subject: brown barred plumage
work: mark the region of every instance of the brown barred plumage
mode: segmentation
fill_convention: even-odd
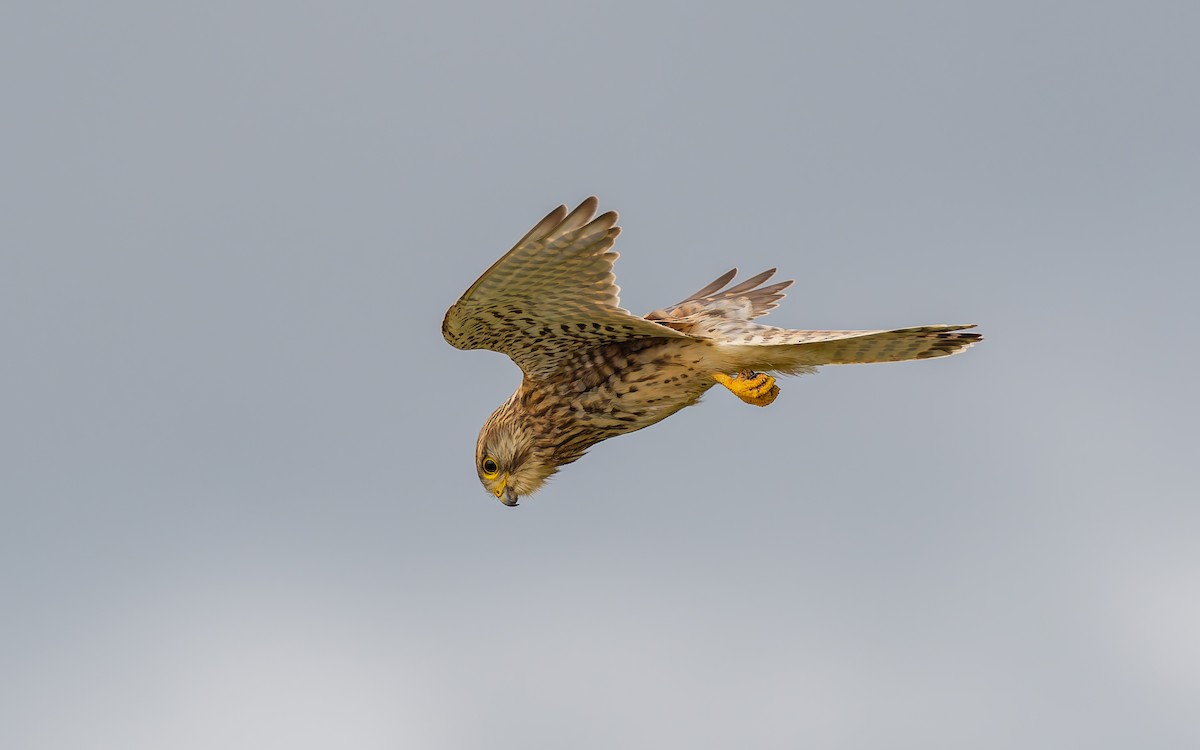
[[[611,249],[619,230],[615,211],[595,217],[598,201],[592,196],[569,214],[563,205],[551,212],[471,286],[447,313],[441,326],[447,342],[461,349],[485,348],[508,354],[525,372],[520,388],[486,421],[477,441],[476,470],[483,485],[508,506],[540,488],[557,469],[580,458],[592,445],[611,437],[647,427],[692,404],[719,381],[745,401],[762,406],[771,403],[779,391],[773,379],[757,372],[794,374],[813,371],[818,365],[899,361],[946,356],[962,351],[983,338],[964,325],[939,325],[869,331],[797,331],[751,322],[775,308],[792,280],[763,286],[776,273],[774,268],[726,289],[737,273],[733,269],[682,302],[640,318],[621,308],[612,268],[618,254]]]

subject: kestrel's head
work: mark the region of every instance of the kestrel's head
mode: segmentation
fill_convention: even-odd
[[[539,448],[529,425],[513,413],[510,402],[499,408],[485,423],[478,438],[476,452],[476,470],[483,486],[505,505],[512,507],[518,505],[518,499],[537,491],[558,468],[552,458]]]

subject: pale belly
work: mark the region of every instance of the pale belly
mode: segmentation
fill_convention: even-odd
[[[581,356],[555,385],[557,391],[570,399],[572,421],[588,424],[593,429],[603,430],[607,437],[647,427],[696,402],[715,382],[704,366],[705,354],[702,344],[688,342],[684,345],[671,340],[650,342],[638,341],[611,345]]]

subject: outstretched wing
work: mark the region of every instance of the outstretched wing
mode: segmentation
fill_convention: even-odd
[[[445,339],[459,349],[489,349],[507,354],[531,379],[549,375],[572,353],[601,344],[648,337],[687,337],[683,333],[636,316],[620,307],[613,266],[618,254],[611,249],[620,230],[615,224],[618,215],[611,211],[594,218],[599,201],[591,196],[568,214],[564,205],[551,212],[486,272],[449,309],[441,326]]]

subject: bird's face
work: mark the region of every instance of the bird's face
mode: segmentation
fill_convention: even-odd
[[[484,487],[505,505],[511,507],[518,505],[518,500],[538,490],[557,467],[540,456],[529,433],[515,426],[504,424],[494,416],[484,427],[479,436],[476,453],[476,471]]]

